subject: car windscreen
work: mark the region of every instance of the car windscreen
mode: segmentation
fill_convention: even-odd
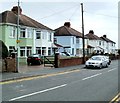
[[[101,61],[103,59],[100,57],[92,57],[91,60],[96,60]]]

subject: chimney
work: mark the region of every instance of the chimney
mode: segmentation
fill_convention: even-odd
[[[108,36],[104,35],[102,36],[106,38]]]
[[[10,10],[16,14],[18,14],[18,7],[18,6],[15,6]],[[20,10],[19,14],[21,15],[22,11],[21,7],[19,7],[20,8],[19,11]]]
[[[69,23],[71,22],[65,22],[64,25],[65,26],[69,28],[71,24]]]
[[[89,31],[90,34],[94,34],[94,31],[92,30]]]

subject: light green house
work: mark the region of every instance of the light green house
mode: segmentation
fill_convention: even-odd
[[[38,53],[42,55],[51,55],[53,52],[53,42],[54,34],[53,30],[45,26],[38,22],[27,16],[22,14],[22,10],[20,7],[19,23],[19,27],[18,32],[19,30],[18,37],[19,41],[18,46],[18,51],[19,63],[24,63],[25,65],[27,56],[34,53]],[[6,11],[1,13],[0,16],[0,40],[2,40],[5,44],[7,47],[9,51],[9,53],[14,52],[17,50],[17,15],[18,7],[16,6],[14,7],[13,7],[11,11]]]

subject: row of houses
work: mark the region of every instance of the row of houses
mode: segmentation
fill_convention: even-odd
[[[47,56],[48,55],[52,55],[56,52],[60,52],[65,51],[70,53],[71,55],[76,56],[82,56],[82,49],[83,51],[82,42],[82,33],[72,28],[70,22],[65,22],[64,25],[54,30],[46,26],[27,16],[23,14],[22,15],[22,10],[20,7],[19,24],[19,28],[17,28],[17,23],[18,7],[16,6],[12,8],[11,11],[5,11],[0,14],[0,40],[2,40],[6,45],[10,53],[16,50],[17,49],[17,45],[16,40],[18,33],[19,35],[19,39],[18,54],[20,62],[24,62],[26,61],[26,57],[31,54],[35,54],[35,53]],[[84,39],[85,41],[85,54],[87,55],[92,53],[93,51],[98,52],[102,52],[110,54],[110,53],[114,54],[115,52],[115,45],[116,43],[111,40],[107,38],[107,35],[103,35],[102,37],[97,37],[99,36],[95,35],[93,30],[90,30],[88,34],[86,34]]]

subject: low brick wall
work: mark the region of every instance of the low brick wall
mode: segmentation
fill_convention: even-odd
[[[82,58],[78,57],[73,57],[71,58],[62,58],[64,59],[60,58],[59,61],[59,66],[57,67],[64,67],[69,66],[73,66],[82,64]],[[87,58],[87,56],[85,59],[86,62]]]
[[[14,58],[8,58],[6,59],[7,65],[7,72],[16,72],[16,59]]]
[[[6,69],[5,60],[4,59],[0,59],[0,72],[6,72],[7,70]]]
[[[59,62],[59,67],[63,67],[77,65],[82,64],[82,59],[80,58],[67,58],[65,59],[60,59]]]

